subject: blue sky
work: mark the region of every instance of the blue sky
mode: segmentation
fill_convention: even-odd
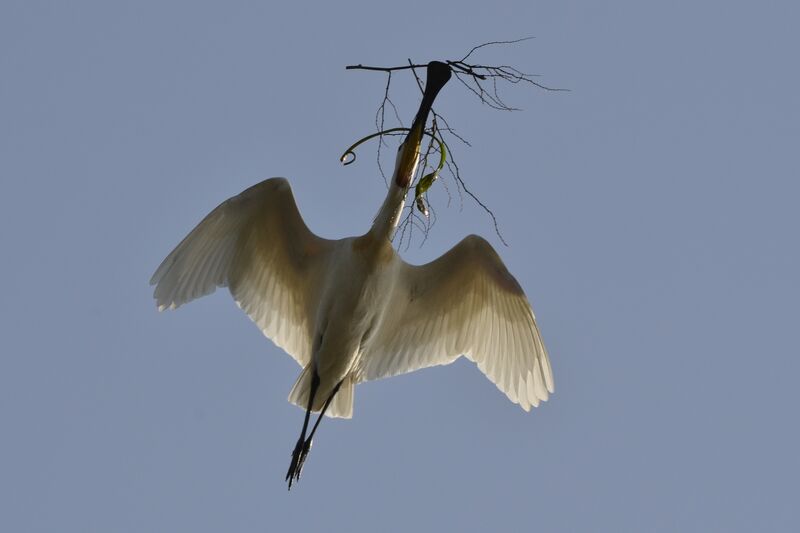
[[[797,529],[798,429],[797,422],[798,224],[800,115],[796,3],[694,2],[335,2],[322,6],[267,2],[45,2],[5,0],[0,7],[0,271],[6,284],[0,302],[0,529],[7,531],[274,531],[292,528],[352,531],[792,531]],[[403,256],[416,264],[436,257],[470,232],[490,239],[533,303],[553,363],[557,394],[529,415],[514,406],[467,361],[357,387],[354,419],[324,421],[298,488],[287,494],[283,478],[303,415],[285,399],[300,368],[265,339],[223,290],[172,313],[156,313],[148,280],[161,259],[215,204],[266,177],[287,176],[308,226],[324,237],[340,237],[364,232],[385,193],[367,144],[356,164],[342,168],[337,159],[346,146],[371,131],[385,80],[381,75],[343,70],[348,63],[388,65],[459,57],[476,43],[528,35],[537,39],[516,46],[483,51],[480,61],[513,64],[571,92],[554,94],[511,86],[504,94],[522,113],[491,112],[455,83],[444,88],[436,107],[474,146],[456,152],[466,182],[497,214],[508,248],[498,240],[488,217],[470,201],[448,203],[441,182],[431,194],[440,219],[424,246],[415,241]],[[393,89],[403,120],[410,122],[419,94],[409,78],[397,76]]]

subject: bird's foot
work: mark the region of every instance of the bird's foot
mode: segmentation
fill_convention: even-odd
[[[312,444],[312,440],[310,438],[305,441],[299,460],[297,472],[297,479],[299,480],[300,475],[305,462],[307,456],[311,448]]]
[[[312,442],[310,438],[306,440],[301,437],[298,441],[292,453],[292,458],[285,480],[288,481],[288,489],[290,490],[294,481],[299,481],[304,463],[312,444]]]

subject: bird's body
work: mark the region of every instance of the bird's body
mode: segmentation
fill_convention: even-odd
[[[419,158],[419,146],[426,113],[419,112],[411,133],[401,147],[387,195],[367,234],[332,241],[318,237],[305,226],[286,179],[270,178],[221,203],[162,262],[151,280],[159,309],[173,308],[226,285],[235,300],[268,337],[294,357],[303,369],[288,398],[307,412],[301,435],[286,480],[298,478],[312,438],[305,439],[310,411],[347,419],[353,413],[354,386],[359,382],[396,375],[431,366],[447,364],[465,354],[513,401],[527,410],[553,391],[552,371],[531,309],[524,293],[491,246],[479,236],[468,236],[437,260],[422,266],[411,266],[401,259],[391,244]],[[432,102],[427,90],[421,109]]]
[[[326,415],[349,418],[352,414],[353,386],[359,382],[451,362],[463,353],[477,362],[483,371],[514,401],[526,408],[546,399],[553,382],[549,362],[524,293],[489,244],[478,236],[469,236],[438,260],[420,267],[405,264],[389,241],[394,222],[385,223],[379,214],[371,230],[362,236],[329,241],[315,236],[302,222],[287,180],[273,177],[222,203],[167,257],[152,278],[159,309],[175,308],[220,286],[228,286],[238,305],[249,314],[265,334],[294,357],[305,369],[289,396],[291,402],[306,408],[312,367],[321,380],[311,411],[318,412],[337,384],[344,383]],[[402,206],[404,198],[393,183],[387,196]]]
[[[369,352],[370,334],[378,330],[387,316],[387,309],[378,302],[385,301],[385,295],[391,293],[397,256],[388,241],[376,239],[368,234],[357,238],[349,238],[336,241],[332,253],[333,263],[326,273],[314,327],[314,337],[319,340],[319,345],[313,352],[312,361],[320,378],[318,397],[311,410],[317,411],[337,384],[344,381],[345,385],[339,392],[344,398],[352,399],[352,392],[348,390],[359,380],[359,369],[364,355]],[[342,405],[332,404],[331,415],[349,417],[353,413],[351,400]],[[293,402],[305,407],[305,394],[293,396]]]

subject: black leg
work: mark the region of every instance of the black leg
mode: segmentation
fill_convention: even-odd
[[[319,416],[316,421],[308,438],[309,446],[318,427],[323,417],[334,397],[337,393],[342,384],[341,380],[335,387],[330,395],[326,401]]]
[[[305,460],[312,445],[312,439],[325,413],[342,384],[341,380],[335,387],[325,402],[319,415],[307,439],[305,439],[305,431],[307,427],[309,412],[307,414],[301,437],[296,446],[293,455],[293,459],[287,477],[290,489],[294,479],[299,480]]]
[[[310,418],[311,411],[316,393],[319,385],[319,378],[316,372],[316,369],[312,369],[312,380],[309,393],[309,398],[300,437],[299,438],[292,454],[292,458],[285,480],[288,481],[288,488],[291,489],[292,484],[295,479],[299,479],[300,471],[302,466],[301,461],[301,454],[304,458],[308,450],[304,449],[306,445],[306,434]]]

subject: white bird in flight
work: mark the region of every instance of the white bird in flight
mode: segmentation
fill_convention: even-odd
[[[307,411],[286,477],[290,487],[298,480],[315,432],[323,416],[351,418],[355,384],[397,375],[432,366],[450,364],[464,354],[512,401],[528,411],[554,391],[552,371],[532,309],[523,291],[488,241],[471,234],[435,261],[417,267],[404,262],[391,245],[419,159],[422,136],[434,98],[450,77],[449,66],[433,61],[428,67],[428,77],[422,103],[408,135],[400,147],[388,193],[368,233],[335,241],[318,237],[307,228],[299,212],[286,178],[270,178],[223,202],[204,218],[163,261],[150,280],[159,310],[173,309],[226,285],[235,300],[267,337],[293,357],[303,368],[287,399]],[[306,438],[311,412],[321,413]]]

